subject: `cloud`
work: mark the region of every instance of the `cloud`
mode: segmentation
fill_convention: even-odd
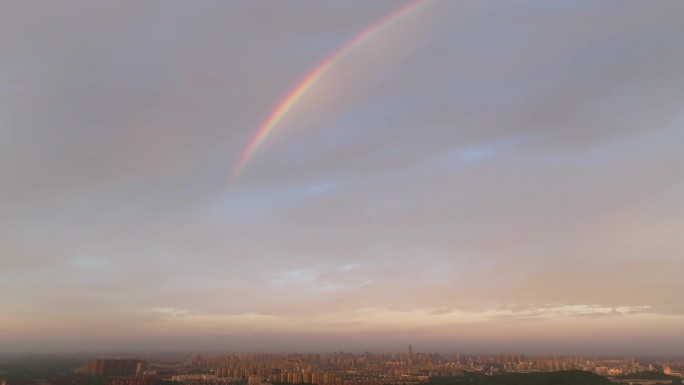
[[[156,308],[148,309],[148,313],[149,312],[166,317],[185,317],[193,314],[185,310],[178,309],[171,307],[167,308]]]

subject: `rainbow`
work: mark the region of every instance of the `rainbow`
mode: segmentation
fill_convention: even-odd
[[[284,97],[256,132],[242,152],[231,173],[231,182],[238,178],[256,151],[282,119],[315,84],[343,59],[370,40],[379,33],[410,14],[429,0],[416,0],[396,10],[385,16],[366,29],[329,56],[305,77]]]

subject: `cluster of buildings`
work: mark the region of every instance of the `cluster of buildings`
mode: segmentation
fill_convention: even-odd
[[[611,359],[603,359],[580,357],[567,357],[549,356],[527,357],[522,354],[501,354],[497,356],[485,356],[469,357],[466,361],[465,369],[491,373],[500,372],[520,373],[531,372],[547,372],[569,370],[579,370],[588,371],[605,376],[612,376],[642,372],[655,369],[645,367],[633,358]]]
[[[82,367],[75,370],[78,373],[97,376],[105,376],[109,377],[114,376],[126,376],[141,375],[145,367],[145,362],[137,359],[96,359],[87,363]]]
[[[492,375],[503,373],[520,373],[545,371],[580,370],[589,371],[608,377],[647,372],[657,372],[680,376],[684,363],[666,362],[642,364],[633,358],[609,359],[546,356],[530,357],[522,354],[476,355],[443,355],[439,353],[414,353],[410,345],[405,352],[390,354],[378,354],[370,353],[356,354],[341,352],[329,354],[270,354],[264,353],[205,356],[184,356],[172,365],[156,366],[152,363],[147,371],[145,360],[103,359],[90,361],[80,369],[81,373],[115,377],[107,385],[160,385],[154,381],[169,380],[187,385],[238,385],[287,384],[333,385],[414,385],[433,377],[463,376],[465,372],[476,372]]]

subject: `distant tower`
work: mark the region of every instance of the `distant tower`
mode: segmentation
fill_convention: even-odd
[[[408,363],[409,367],[412,367],[414,362],[414,354],[412,350],[412,347],[409,343],[408,348]]]

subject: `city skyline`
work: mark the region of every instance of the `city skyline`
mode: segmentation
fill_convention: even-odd
[[[0,383],[10,385],[35,381],[79,385],[85,381],[98,382],[103,385],[157,385],[171,382],[192,385],[281,384],[362,385],[473,384],[521,384],[532,383],[657,385],[662,384],[680,384],[684,367],[684,360],[671,357],[597,357],[544,355],[540,356],[515,353],[502,353],[491,355],[472,355],[456,353],[414,352],[410,343],[404,352],[383,353],[366,351],[358,354],[340,351],[320,354],[284,353],[224,353],[215,355],[195,354],[145,354],[136,358],[109,357],[90,354],[69,355],[5,356],[0,364]],[[38,369],[48,363],[52,368],[46,371]]]
[[[330,351],[402,350],[410,341],[425,351],[684,355],[684,129],[684,49],[684,3],[663,1],[551,2],[526,0],[519,3],[381,0],[333,2],[129,2],[4,2],[0,9],[0,353],[120,351]]]

